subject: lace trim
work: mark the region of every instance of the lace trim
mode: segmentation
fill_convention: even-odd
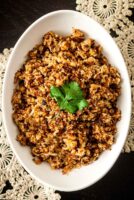
[[[133,0],[76,0],[76,4],[77,4],[76,10],[77,10],[93,18],[103,25],[107,30],[113,29],[115,32],[119,30],[119,27],[123,32],[126,27],[133,24],[127,17],[132,15],[131,7],[132,8],[134,7],[134,3]]]

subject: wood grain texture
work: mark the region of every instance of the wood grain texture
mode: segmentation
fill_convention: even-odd
[[[75,9],[75,0],[0,0],[0,52],[6,47],[13,47],[17,40],[27,27],[33,22],[41,16],[51,11],[62,9]],[[132,197],[133,193],[134,177],[134,152],[129,154],[121,154],[121,155],[109,173],[102,179],[91,187],[81,191],[74,192],[68,193],[60,192],[63,200],[121,200],[129,200],[133,199]]]

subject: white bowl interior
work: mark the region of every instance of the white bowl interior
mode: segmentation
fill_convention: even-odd
[[[131,102],[130,87],[128,75],[125,64],[118,48],[113,40],[107,32],[96,22],[90,18],[84,15],[74,11],[57,11],[46,15],[38,20],[28,28],[18,41],[13,51],[8,64],[5,77],[3,89],[3,119],[8,137],[11,145],[17,157],[26,170],[37,179],[43,183],[50,185],[59,190],[67,191],[71,191],[81,189],[91,185],[105,175],[112,166],[116,160],[122,148],[127,135],[129,125],[131,106]],[[37,166],[32,160],[32,158],[29,147],[22,147],[16,140],[16,136],[18,131],[15,125],[12,120],[12,110],[11,99],[13,92],[14,85],[13,82],[15,72],[18,70],[26,58],[27,52],[40,42],[42,37],[46,32],[51,30],[63,35],[70,34],[72,30],[72,27],[78,28],[85,32],[89,36],[96,40],[97,42],[101,44],[104,49],[104,54],[108,57],[110,62],[118,68],[121,74],[122,80],[122,92],[118,103],[120,108],[122,112],[122,116],[121,120],[118,124],[118,128],[117,139],[116,143],[112,146],[112,150],[105,151],[98,160],[91,164],[74,170],[67,175],[62,175],[61,170],[52,170],[47,163],[43,163]]]

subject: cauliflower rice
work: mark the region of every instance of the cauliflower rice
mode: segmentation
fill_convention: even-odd
[[[49,32],[44,35],[41,43],[33,48],[28,54],[27,59],[22,67],[15,73],[15,87],[12,99],[13,111],[13,119],[18,128],[19,132],[16,139],[23,145],[26,145],[30,147],[33,158],[36,164],[39,164],[44,161],[49,163],[53,169],[62,169],[62,173],[67,173],[74,168],[89,164],[97,159],[104,150],[110,149],[115,140],[116,130],[116,123],[120,120],[121,114],[120,110],[117,107],[117,100],[120,94],[120,86],[121,78],[117,69],[110,64],[102,52],[102,47],[99,45],[91,38],[85,39],[84,33],[77,29],[73,29],[72,35],[63,37],[53,32]],[[88,103],[88,107],[78,111],[74,114],[61,110],[60,109],[57,103],[50,95],[50,87],[54,86],[58,87],[69,81],[76,81],[79,85]]]

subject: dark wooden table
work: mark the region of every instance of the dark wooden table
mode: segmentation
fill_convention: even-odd
[[[41,16],[51,11],[62,9],[75,9],[75,0],[0,0],[0,52],[6,47],[13,47],[17,40],[27,27],[33,22]],[[122,200],[129,200],[134,199],[133,195],[134,193],[134,153],[130,153],[128,154],[122,153],[113,167],[107,175],[95,184],[88,188],[81,191],[65,193],[64,192],[60,192],[63,200],[117,200],[115,199]]]

